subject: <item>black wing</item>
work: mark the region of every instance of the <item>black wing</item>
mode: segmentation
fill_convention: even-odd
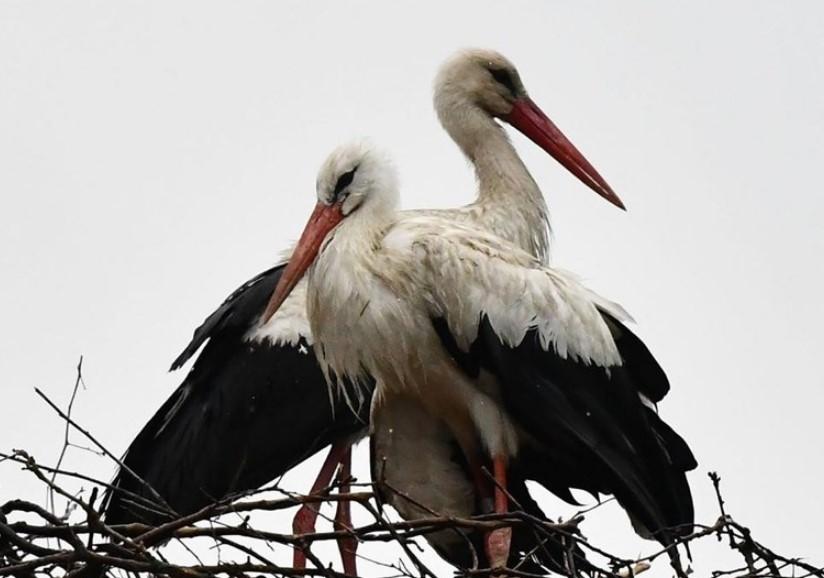
[[[141,477],[179,514],[191,513],[227,495],[256,488],[274,479],[327,445],[362,430],[368,421],[368,398],[357,416],[343,401],[337,400],[333,409],[324,378],[310,346],[303,342],[292,346],[244,340],[246,333],[257,321],[282,272],[283,266],[268,270],[240,287],[195,331],[192,341],[171,367],[177,369],[205,343],[204,347],[186,378],[132,442],[124,458],[125,465]],[[106,510],[108,523],[140,521],[155,523],[164,519],[160,514],[137,506],[128,492],[152,499],[148,489],[124,469],[117,474],[113,485],[127,492],[111,492]]]
[[[641,401],[640,393],[652,402],[659,402],[670,388],[664,372],[641,341],[617,320],[604,314],[624,361],[623,365],[609,370],[565,359],[542,348],[536,330],[531,330],[517,347],[504,346],[486,318],[482,320],[478,337],[469,352],[459,352],[445,322],[437,320],[434,325],[445,347],[471,376],[486,368],[500,380],[502,400],[511,417],[537,442],[517,461],[526,477],[537,481],[563,499],[574,502],[570,489],[581,489],[594,494],[613,494],[627,511],[640,534],[670,543],[674,535],[689,532],[694,520],[693,502],[685,473],[697,465],[690,448],[682,438],[660,419],[656,411]]]

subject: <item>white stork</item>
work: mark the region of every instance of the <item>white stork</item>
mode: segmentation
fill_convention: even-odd
[[[615,495],[640,534],[668,544],[680,533],[689,532],[693,522],[692,499],[685,473],[697,465],[686,442],[659,418],[653,406],[668,390],[666,378],[644,345],[623,326],[624,310],[588,290],[570,274],[545,266],[540,259],[489,231],[437,215],[403,215],[395,212],[398,196],[395,175],[385,160],[362,142],[336,149],[322,166],[317,183],[317,205],[270,300],[263,322],[277,310],[308,269],[307,309],[317,356],[330,384],[376,382],[370,417],[378,423],[384,410],[402,399],[411,401],[458,442],[467,464],[476,471],[491,462],[495,482],[494,511],[507,512],[507,468],[523,451],[530,453],[534,478],[559,496],[568,498],[571,487]],[[485,538],[491,567],[503,567],[509,558],[511,530],[498,528]]]
[[[277,315],[262,326],[259,321],[269,295],[283,274],[284,264],[258,275],[233,293],[196,331],[191,342],[171,367],[177,370],[203,346],[190,374],[133,441],[123,461],[127,467],[149,483],[178,514],[192,512],[227,494],[251,490],[275,478],[328,444],[333,444],[311,492],[328,486],[340,461],[347,470],[350,443],[365,430],[367,402],[355,416],[339,398],[329,405],[324,380],[310,349],[314,340],[305,315],[305,287],[299,286]],[[513,242],[542,261],[548,254],[548,215],[541,191],[516,153],[499,121],[506,122],[529,137],[598,194],[620,207],[624,207],[606,182],[530,99],[514,66],[498,53],[482,50],[461,51],[442,66],[435,83],[434,106],[444,128],[474,165],[478,183],[478,199],[467,207],[438,211],[418,211],[409,214],[438,216],[483,227]],[[125,494],[113,493],[106,511],[111,522],[163,520],[157,506],[139,505]],[[151,495],[126,469],[118,474],[114,486],[147,497]],[[299,510],[293,527],[296,533],[312,532],[317,511],[312,506]],[[345,570],[353,573],[352,543],[343,547]],[[345,524],[349,518],[345,503],[341,502],[337,519]],[[294,565],[303,568],[306,556],[296,551]]]

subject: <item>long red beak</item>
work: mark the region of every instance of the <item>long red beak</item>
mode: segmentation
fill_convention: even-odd
[[[269,301],[261,319],[262,324],[268,322],[286,299],[315,259],[323,242],[327,235],[343,218],[340,202],[329,206],[319,202],[316,206],[280,279]]]
[[[626,211],[623,203],[597,171],[531,99],[525,97],[515,101],[512,111],[502,119],[510,124],[547,152],[587,186],[611,203]]]

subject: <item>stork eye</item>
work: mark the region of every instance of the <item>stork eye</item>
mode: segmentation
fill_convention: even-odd
[[[508,91],[514,95],[516,94],[516,89],[514,81],[509,71],[505,69],[490,69],[489,71],[493,78],[499,83],[504,86]]]
[[[333,194],[334,197],[337,198],[341,192],[353,182],[354,176],[356,171],[358,167],[356,166],[351,170],[341,175],[336,182]]]

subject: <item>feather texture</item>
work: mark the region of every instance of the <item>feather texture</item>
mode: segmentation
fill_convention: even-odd
[[[527,459],[522,452],[518,461],[528,478],[539,482],[561,498],[574,503],[570,489],[581,489],[593,494],[613,494],[628,512],[639,533],[669,543],[675,535],[690,532],[694,516],[692,500],[685,473],[697,467],[687,443],[640,399],[641,391],[659,391],[666,387],[666,378],[646,348],[637,348],[639,341],[618,339],[618,345],[630,343],[621,353],[625,363],[609,370],[566,359],[544,349],[535,330],[530,330],[518,346],[510,347],[503,342],[487,319],[482,319],[477,340],[463,357],[454,358],[469,375],[484,369],[491,372],[500,380],[502,401],[513,421],[528,434]],[[455,342],[443,321],[435,320],[434,325],[447,350],[455,350]],[[644,383],[637,380],[652,375],[664,383]],[[630,332],[614,320],[609,321],[617,329]],[[646,371],[632,371],[639,366],[646,367]]]
[[[339,397],[330,402],[326,381],[318,366],[307,335],[292,339],[292,330],[285,322],[290,312],[270,320],[284,328],[286,339],[279,339],[270,327],[258,328],[257,319],[283,269],[276,266],[241,286],[195,331],[192,341],[172,366],[179,367],[202,346],[203,350],[186,378],[131,443],[122,461],[155,489],[178,514],[187,514],[232,493],[250,490],[272,480],[328,444],[365,431],[368,415],[368,402],[355,415]],[[115,490],[107,499],[106,516],[109,523],[158,522],[164,519],[159,514],[135,506],[127,497]],[[126,471],[119,471],[112,485],[149,498],[149,491]]]

